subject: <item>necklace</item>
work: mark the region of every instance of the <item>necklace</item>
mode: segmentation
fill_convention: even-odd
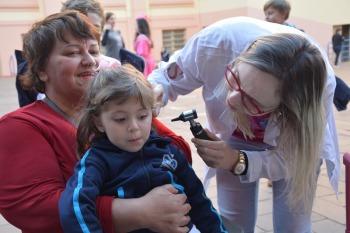
[[[46,96],[42,101],[46,103],[50,108],[60,115],[69,122],[73,125],[76,126],[76,122],[73,117],[71,117],[64,112],[58,105],[49,98]]]

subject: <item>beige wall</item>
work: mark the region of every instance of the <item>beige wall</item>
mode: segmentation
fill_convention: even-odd
[[[350,24],[350,16],[349,12],[350,0],[333,0],[329,1],[311,0],[288,0],[291,5],[291,12],[288,21],[293,24],[302,29],[316,39],[325,50],[329,49],[330,40],[333,33],[333,25]],[[263,6],[266,1],[256,0],[247,0],[247,7],[251,9],[251,14],[247,14],[253,17],[264,19],[263,10]]]
[[[258,18],[264,20],[262,8],[265,1],[261,0],[100,0],[105,7],[105,11],[111,11],[116,13],[117,17],[118,26],[121,31],[126,43],[128,49],[133,50],[133,42],[135,31],[135,19],[139,14],[143,13],[147,15],[151,26],[152,36],[154,43],[153,54],[159,60],[162,43],[162,30],[169,29],[186,28],[186,39],[189,38],[203,27],[223,18],[243,15]],[[0,50],[0,77],[6,76],[10,76],[10,59],[13,49],[21,49],[21,34],[27,31],[32,23],[49,14],[60,11],[62,0],[0,0],[0,33],[1,37]],[[303,29],[309,34],[317,39],[322,46],[327,49],[333,31],[333,25],[344,24],[350,24],[350,15],[347,11],[349,6],[349,0],[336,0],[330,1],[308,0],[290,0],[292,7],[289,22],[294,24]]]

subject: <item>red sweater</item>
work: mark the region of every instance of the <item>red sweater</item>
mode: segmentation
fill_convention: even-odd
[[[41,101],[31,104],[6,115],[0,119],[0,212],[6,220],[26,233],[62,232],[59,221],[58,202],[61,193],[64,189],[66,182],[73,172],[74,167],[77,161],[76,150],[76,128]],[[113,225],[111,211],[112,197],[103,196],[97,200],[97,211],[105,232],[113,232]],[[160,135],[171,137],[176,145],[180,147],[190,159],[190,150],[188,145],[181,137],[177,136],[158,121],[153,120]]]

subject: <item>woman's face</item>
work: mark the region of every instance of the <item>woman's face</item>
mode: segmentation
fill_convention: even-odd
[[[249,115],[256,115],[250,112],[255,112],[257,107],[261,112],[269,112],[275,110],[278,106],[280,102],[280,98],[279,91],[280,89],[279,80],[270,74],[263,72],[251,65],[246,63],[240,62],[232,70],[238,80],[240,85],[241,91],[230,88],[229,93],[227,99],[227,103],[230,108],[235,112],[245,113]],[[229,74],[227,77],[229,83],[233,77]],[[246,95],[246,96],[242,98],[242,95]]]
[[[107,24],[111,25],[112,29],[114,27],[116,22],[116,18],[115,15],[113,15],[109,17],[106,23],[109,23]]]
[[[40,79],[45,82],[45,94],[53,100],[59,101],[63,104],[75,103],[79,102],[86,91],[91,79],[95,77],[98,68],[99,62],[98,60],[100,55],[98,42],[94,39],[76,39],[69,33],[65,33],[65,42],[56,39],[55,45],[48,59],[45,69],[40,74]]]

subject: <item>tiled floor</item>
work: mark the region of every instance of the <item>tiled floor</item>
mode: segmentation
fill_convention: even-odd
[[[322,168],[318,183],[317,193],[312,215],[313,229],[313,233],[344,233],[345,229],[345,198],[344,169],[342,164],[342,170],[339,185],[339,198],[337,199],[329,184],[325,168]],[[176,103],[171,103],[161,112],[160,119],[175,131],[180,134],[189,141],[192,136],[190,132],[188,123],[169,121],[185,110],[196,108],[199,116],[198,121],[204,124],[205,120],[204,107],[202,103],[200,91],[196,91],[186,96],[180,97]],[[266,186],[266,180],[262,180],[260,186],[259,207],[256,233],[265,233],[272,232],[272,198],[271,189]],[[17,105],[17,99],[13,78],[0,78],[0,116],[9,111],[16,109]],[[346,151],[350,151],[350,105],[348,110],[340,112],[335,111],[341,155]],[[335,68],[337,75],[342,78],[350,85],[350,63],[342,63],[340,66]],[[193,153],[193,167],[201,178],[204,172],[203,167],[203,163],[196,154],[193,145],[191,145]],[[11,225],[4,219],[0,215],[0,233],[18,233],[20,231]],[[208,195],[216,205],[216,187],[215,182],[212,182],[209,189]]]

